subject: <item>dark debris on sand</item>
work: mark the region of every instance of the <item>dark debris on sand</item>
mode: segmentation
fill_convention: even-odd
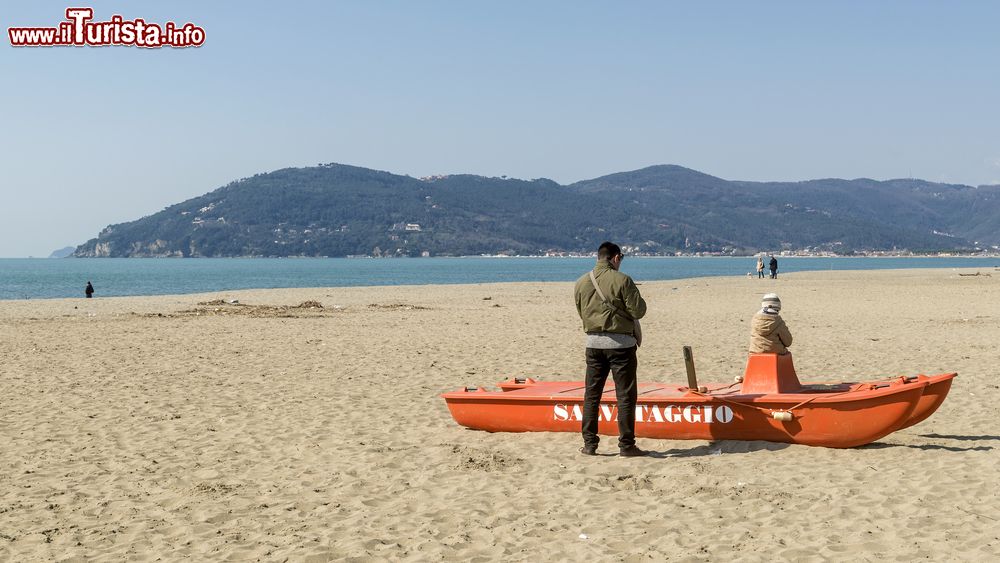
[[[424,306],[401,303],[393,303],[389,304],[368,304],[369,309],[378,310],[394,311],[403,310],[430,310],[430,308]]]
[[[165,315],[161,314],[149,314],[144,316],[174,317],[207,316],[243,316],[255,318],[292,318],[327,317],[344,311],[344,308],[337,306],[326,308],[320,302],[312,300],[305,301],[297,305],[253,305],[219,299],[209,301],[199,302],[196,308],[178,311],[174,314]]]

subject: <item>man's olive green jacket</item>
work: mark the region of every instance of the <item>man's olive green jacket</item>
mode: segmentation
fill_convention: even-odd
[[[575,286],[575,299],[577,310],[583,323],[583,328],[586,333],[606,332],[631,335],[634,331],[634,322],[615,312],[610,308],[604,305],[593,286],[588,273],[579,278]],[[607,260],[599,260],[593,271],[598,284],[605,296],[612,304],[626,312],[636,319],[640,319],[646,314],[646,304],[634,282],[629,276],[613,269]]]

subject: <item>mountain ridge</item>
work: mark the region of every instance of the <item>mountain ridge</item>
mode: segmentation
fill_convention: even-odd
[[[75,248],[74,257],[125,256],[391,256],[566,253],[591,252],[602,240],[615,240],[635,253],[666,254],[703,252],[737,254],[783,250],[847,253],[861,251],[971,251],[1000,244],[1000,186],[971,186],[906,179],[883,180],[830,178],[792,182],[758,182],[727,180],[678,165],[664,164],[610,174],[565,185],[543,178],[531,180],[458,174],[419,178],[355,166],[332,163],[303,168],[286,168],[241,179],[136,220],[106,227],[96,237]]]

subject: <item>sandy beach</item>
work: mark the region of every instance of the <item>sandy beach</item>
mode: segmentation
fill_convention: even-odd
[[[576,433],[488,434],[454,424],[439,394],[472,384],[491,386],[512,376],[546,379],[583,378],[582,336],[569,283],[259,290],[162,297],[2,301],[0,314],[0,561],[164,560],[305,561],[350,560],[582,560],[761,561],[886,560],[981,561],[1000,558],[1000,270],[944,270],[783,273],[777,280],[710,278],[638,283],[649,306],[639,358],[639,381],[685,382],[681,346],[692,345],[702,381],[728,381],[744,369],[750,319],[765,292],[779,292],[795,342],[792,349],[800,379],[831,381],[958,371],[949,399],[931,419],[864,447],[842,450],[762,442],[638,440],[640,447],[663,454],[657,458],[582,457]],[[615,453],[615,439],[604,437],[600,452]]]

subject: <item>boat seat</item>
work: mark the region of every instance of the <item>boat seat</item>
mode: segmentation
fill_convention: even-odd
[[[791,354],[759,353],[751,353],[748,358],[741,388],[741,394],[757,394],[796,393],[801,392],[802,388],[795,371]]]

